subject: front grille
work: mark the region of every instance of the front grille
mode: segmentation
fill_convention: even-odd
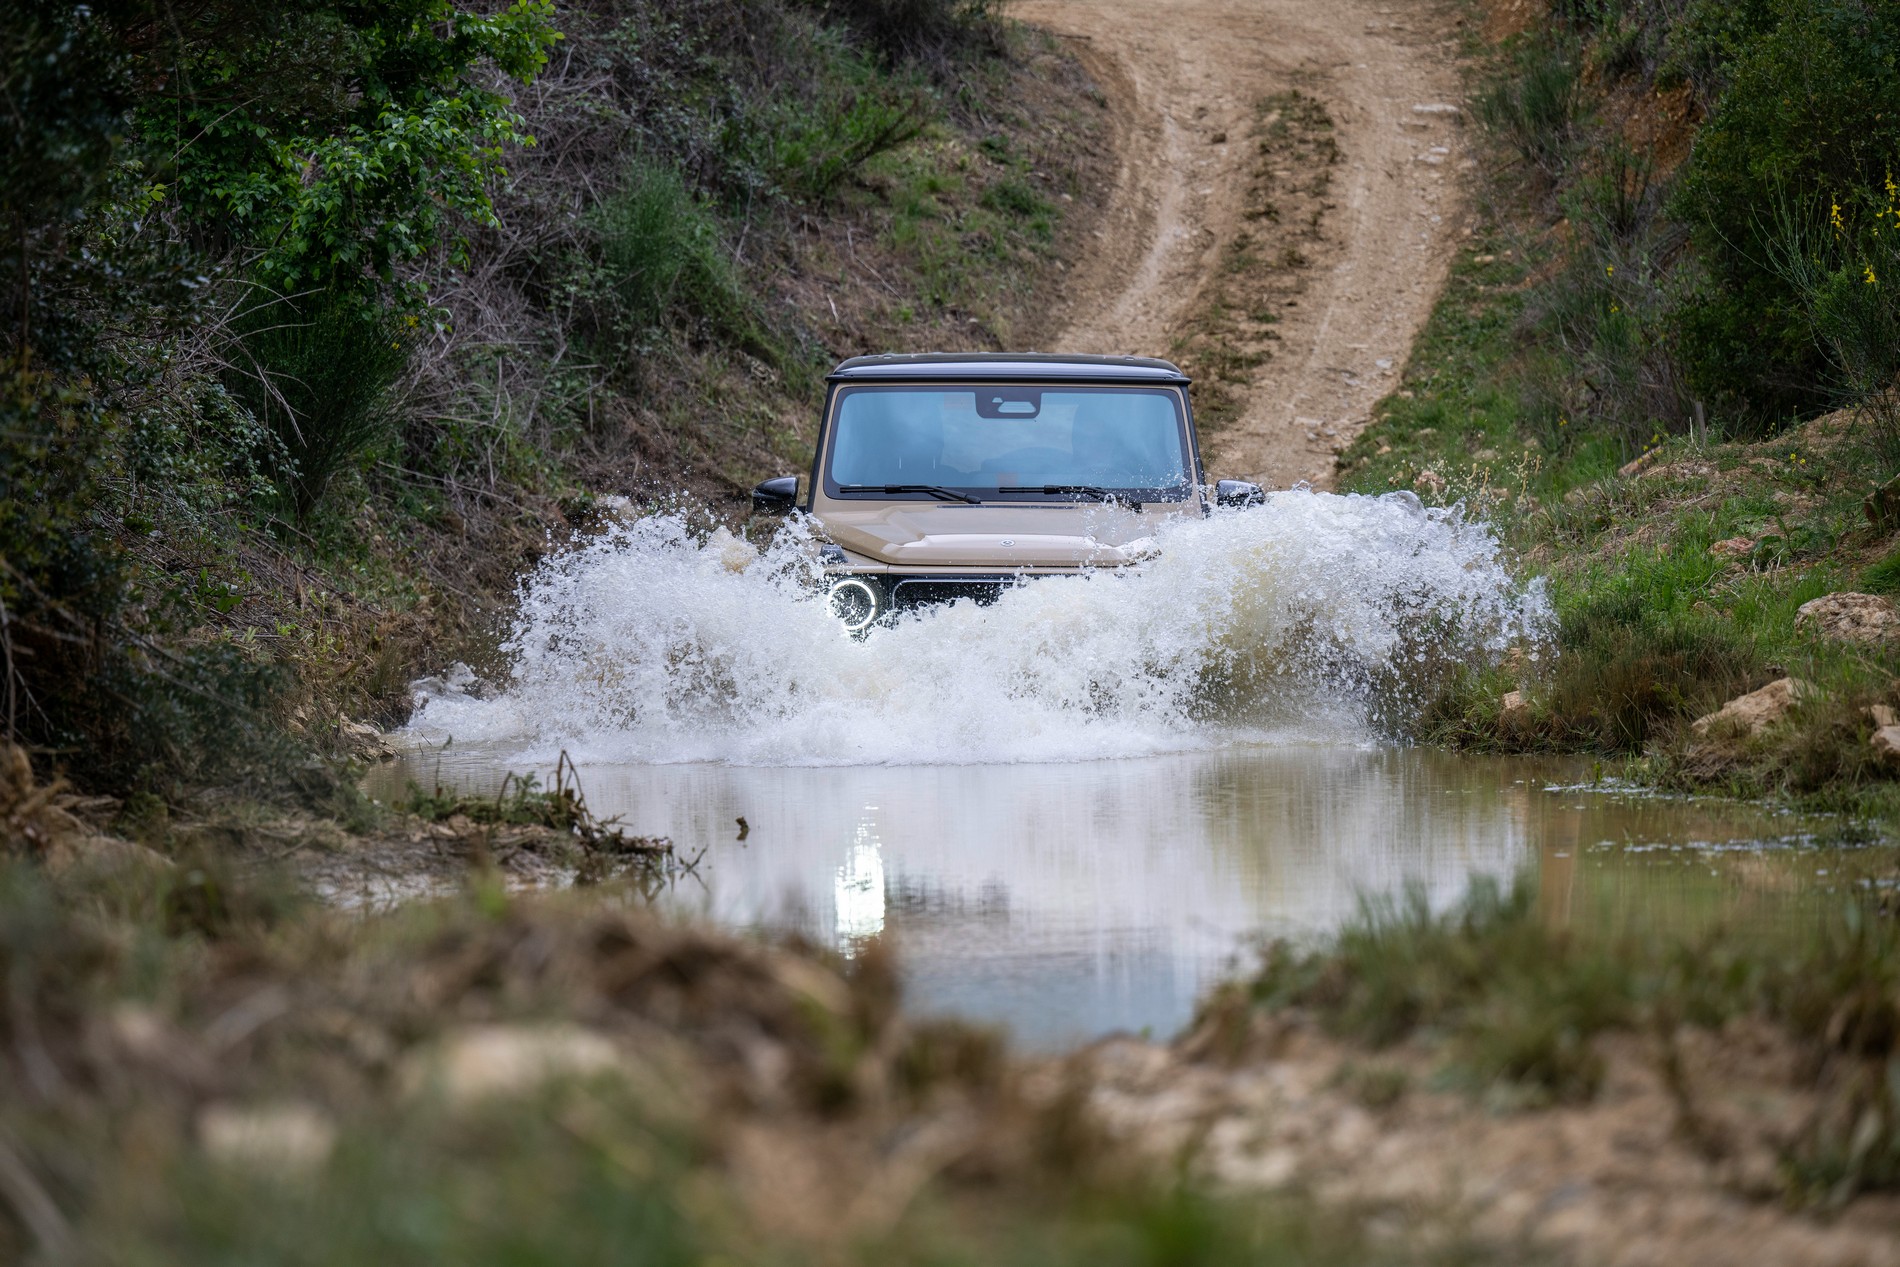
[[[947,603],[970,597],[981,606],[993,603],[1004,589],[1019,583],[1017,576],[971,576],[961,577],[899,578],[890,583],[894,606],[915,607]]]

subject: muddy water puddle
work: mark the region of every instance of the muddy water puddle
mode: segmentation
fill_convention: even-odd
[[[1247,748],[1100,762],[940,766],[766,767],[705,764],[585,764],[580,772],[590,807],[641,834],[665,835],[699,865],[660,897],[667,908],[740,929],[791,929],[849,953],[880,934],[896,943],[912,1008],[1002,1024],[1024,1045],[1049,1049],[1117,1030],[1173,1033],[1213,981],[1247,962],[1260,937],[1310,938],[1335,928],[1364,900],[1421,888],[1436,905],[1454,901],[1476,877],[1530,876],[1547,919],[1586,929],[1795,919],[1857,884],[1857,846],[1842,825],[1727,803],[1646,796],[1588,784],[1588,769],[1570,761],[1476,758],[1412,748],[1300,746]],[[492,791],[513,765],[473,749],[413,756],[374,775],[371,793],[389,799],[408,781]]]

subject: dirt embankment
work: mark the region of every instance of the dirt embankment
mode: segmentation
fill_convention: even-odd
[[[1012,12],[1071,40],[1114,105],[1119,157],[1116,192],[1098,231],[1098,247],[1075,272],[1054,346],[1086,352],[1176,355],[1224,398],[1204,441],[1210,476],[1247,476],[1275,486],[1330,483],[1334,453],[1365,424],[1370,408],[1392,385],[1442,285],[1452,251],[1466,227],[1455,175],[1462,162],[1454,13],[1436,4],[1393,6],[1370,0],[1024,0]],[[1337,152],[1322,164],[1281,144],[1286,103],[1316,104],[1309,128],[1323,128]],[[1225,323],[1209,335],[1210,313]]]
[[[1606,1076],[1589,1102],[1530,1109],[1486,1101],[1466,1088],[1446,1085],[1439,1044],[1424,1039],[1377,1053],[1334,1040],[1297,1011],[1259,1021],[1239,1052],[1218,1059],[1207,1029],[1167,1047],[1128,1039],[1109,1039],[1075,1061],[1094,1111],[1109,1132],[1146,1156],[1179,1161],[1205,1183],[1237,1192],[1299,1192],[1362,1213],[1371,1229],[1408,1240],[1489,1246],[1506,1262],[1512,1246],[1533,1260],[1637,1267],[1720,1267],[1739,1262],[1866,1267],[1900,1263],[1900,1202],[1890,1195],[1864,1196],[1832,1214],[1790,1210],[1784,1169],[1795,1139],[1825,1111],[1826,1094],[1808,1056],[1785,1032],[1764,1021],[1740,1018],[1717,1033],[1684,1026],[1666,1042],[1652,1034],[1621,1033],[1597,1040]]]

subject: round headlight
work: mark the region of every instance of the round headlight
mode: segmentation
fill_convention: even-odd
[[[828,606],[832,615],[839,620],[846,632],[855,634],[867,630],[883,612],[883,598],[880,590],[872,583],[857,577],[845,577],[834,583],[828,593]]]

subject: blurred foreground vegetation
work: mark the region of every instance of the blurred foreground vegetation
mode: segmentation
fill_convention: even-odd
[[[380,916],[345,915],[209,858],[173,867],[151,857],[57,869],[0,860],[0,974],[12,984],[0,1035],[11,1090],[0,1101],[0,1257],[47,1263],[884,1263],[1161,1264],[1429,1262],[1438,1256],[1370,1243],[1349,1221],[1298,1199],[1231,1201],[1200,1193],[1106,1141],[1084,1109],[1082,1089],[1014,1062],[991,1033],[901,1017],[890,961],[875,949],[851,962],[797,943],[766,944],[663,921],[637,903],[554,896],[511,898],[477,872],[465,897]]]
[[[632,892],[513,895],[478,861],[461,896],[376,915],[340,912],[214,853],[176,862],[136,852],[60,854],[58,842],[39,862],[0,858],[0,1052],[10,1089],[0,1100],[0,1256],[49,1263],[639,1262],[1196,1265],[1536,1261],[1537,1246],[1460,1233],[1458,1211],[1415,1205],[1377,1217],[1296,1184],[1226,1193],[1204,1181],[1199,1142],[1164,1153],[1098,1112],[1097,1069],[1086,1059],[1025,1061],[986,1030],[905,1016],[889,954],[875,943],[848,959],[795,941],[755,941],[658,917]],[[1460,1097],[1474,1120],[1593,1104],[1620,1035],[1647,1043],[1672,1092],[1679,1127],[1710,1162],[1764,1130],[1777,1142],[1765,1201],[1834,1209],[1900,1184],[1900,967],[1892,922],[1859,901],[1799,929],[1567,934],[1539,915],[1534,888],[1482,888],[1441,914],[1422,900],[1376,908],[1324,946],[1270,947],[1257,974],[1214,993],[1191,1031],[1169,1053],[1184,1087],[1280,1066],[1387,1115],[1415,1097]],[[1741,1034],[1744,1048],[1791,1052],[1727,1099],[1728,1084],[1681,1053]],[[1286,1029],[1311,1023],[1340,1046],[1285,1048]],[[1775,1097],[1799,1093],[1817,1106],[1790,1129]],[[15,800],[9,821],[40,831],[42,809]],[[1712,1115],[1719,1104],[1755,1105],[1747,1121]]]

